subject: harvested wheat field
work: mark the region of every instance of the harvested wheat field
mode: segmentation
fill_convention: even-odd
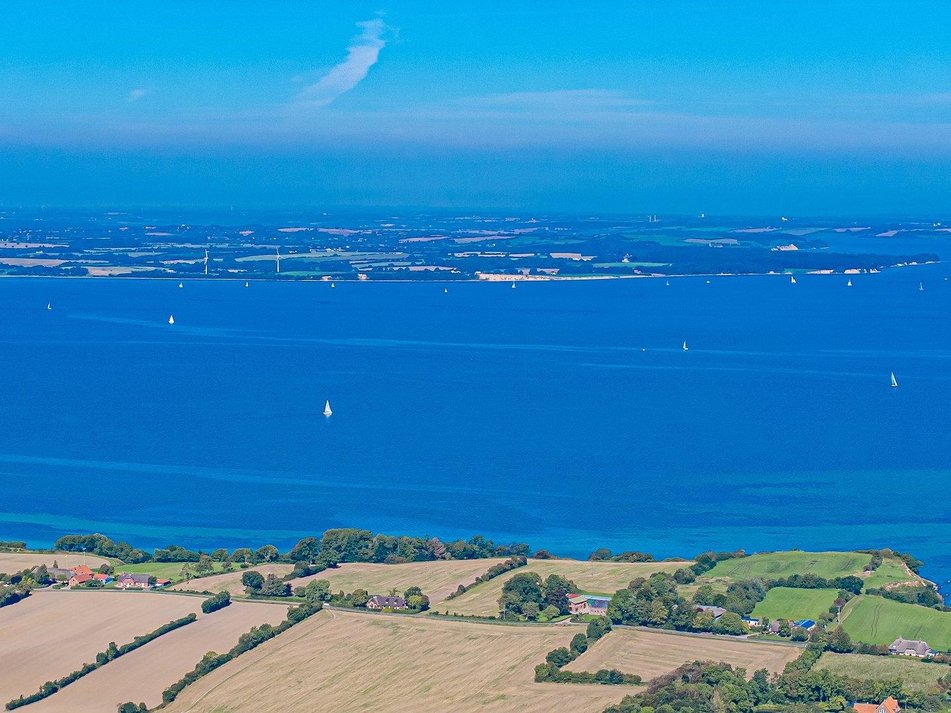
[[[0,552],[0,573],[12,573],[44,564],[51,568],[55,562],[61,568],[71,568],[84,563],[95,570],[101,565],[110,562],[105,558],[89,555],[84,557],[82,553],[66,553],[62,552],[50,553],[12,553]]]
[[[691,564],[687,562],[665,562],[631,563],[599,562],[572,560],[530,560],[529,565],[514,570],[475,587],[464,595],[445,603],[439,610],[468,615],[497,616],[499,612],[498,601],[505,581],[516,574],[523,572],[535,572],[544,578],[551,574],[559,574],[573,581],[584,592],[610,594],[624,587],[635,577],[647,577],[658,571],[671,572]]]
[[[640,675],[645,682],[675,669],[684,663],[699,660],[723,661],[746,669],[749,676],[758,669],[765,668],[772,672],[781,672],[787,663],[800,656],[804,649],[794,646],[722,637],[696,636],[635,629],[623,629],[617,628],[597,642],[585,653],[564,668],[573,671],[595,671],[602,668],[617,669],[623,672]]]
[[[33,693],[46,681],[64,676],[91,661],[113,641],[120,645],[131,641],[135,636],[145,634],[170,621],[200,610],[201,598],[148,593],[109,591],[41,591],[16,604],[0,608],[0,705],[20,695]]]
[[[233,596],[244,595],[246,591],[241,583],[242,574],[246,571],[257,571],[263,575],[274,574],[281,577],[291,572],[294,566],[287,564],[265,564],[250,567],[246,570],[240,569],[230,572],[194,579],[187,583],[183,582],[169,588],[174,591],[191,591],[200,592],[209,591],[215,593],[227,591]]]
[[[197,621],[164,635],[144,646],[111,662],[46,699],[28,707],[30,711],[82,713],[114,713],[118,705],[127,701],[144,702],[151,708],[161,703],[164,689],[190,671],[208,651],[225,652],[233,646],[241,635],[253,627],[266,623],[277,625],[286,615],[288,606],[263,602],[237,602],[212,614],[200,614]]]
[[[533,627],[480,624],[421,617],[379,616],[326,610],[213,672],[186,689],[166,711],[170,713],[309,713],[314,710],[389,713],[499,712],[544,713],[555,710],[597,713],[637,687],[533,683],[534,668],[552,648],[566,645],[580,628],[571,626]]]
[[[474,560],[444,560],[395,564],[346,563],[313,576],[298,579],[291,582],[292,586],[302,586],[313,579],[328,580],[332,592],[343,591],[348,592],[358,589],[365,589],[371,594],[386,594],[394,587],[401,593],[411,586],[419,586],[430,599],[431,604],[442,601],[458,588],[460,584],[468,585],[494,565],[504,561],[504,559],[478,559]]]

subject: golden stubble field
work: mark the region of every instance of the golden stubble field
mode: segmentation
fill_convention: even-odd
[[[293,564],[278,564],[265,564],[250,567],[246,570],[240,569],[231,572],[207,576],[180,583],[169,588],[173,591],[189,591],[200,592],[209,591],[215,593],[227,591],[233,596],[245,595],[245,590],[241,582],[241,577],[245,571],[256,571],[263,575],[274,574],[281,577],[293,571]]]
[[[10,553],[0,552],[0,572],[9,574],[44,564],[51,568],[55,562],[59,567],[68,569],[84,563],[94,570],[109,561],[105,558],[79,553]]]
[[[794,646],[721,637],[685,635],[653,631],[617,628],[598,641],[586,652],[564,668],[571,671],[595,671],[604,668],[640,675],[645,682],[671,671],[684,663],[700,660],[721,661],[745,668],[749,677],[758,669],[765,668],[774,673],[780,673],[787,663],[802,654],[803,649]]]
[[[498,601],[506,580],[518,573],[535,572],[544,579],[551,574],[559,574],[573,581],[582,591],[611,594],[624,587],[635,577],[649,577],[652,573],[660,571],[671,572],[691,564],[686,562],[615,563],[572,560],[530,560],[528,565],[514,570],[475,587],[467,593],[440,606],[438,610],[467,615],[497,616],[499,612]]]
[[[313,579],[328,580],[332,592],[342,591],[349,592],[359,588],[367,590],[371,594],[386,594],[394,587],[401,593],[411,586],[419,586],[430,599],[431,604],[441,602],[461,584],[468,585],[494,565],[503,562],[504,558],[491,559],[459,560],[443,560],[397,564],[347,563],[312,576],[291,581],[293,587],[305,585]]]
[[[326,610],[226,665],[187,688],[166,711],[172,713],[309,713],[314,710],[430,713],[499,713],[505,711],[544,713],[554,710],[597,713],[638,688],[625,686],[534,684],[534,668],[550,649],[568,644],[572,636],[583,629],[576,626],[527,627],[472,623],[421,617],[379,616]]]
[[[0,706],[19,695],[33,693],[46,681],[58,678],[80,668],[83,663],[91,661],[113,641],[121,645],[166,623],[192,612],[199,613],[202,598],[135,592],[103,591],[39,591],[20,602],[0,609]]]
[[[163,689],[193,669],[204,654],[211,650],[222,653],[234,646],[240,636],[251,628],[266,623],[275,625],[285,618],[288,606],[261,602],[237,602],[210,614],[200,614],[197,621],[164,635],[140,648],[111,662],[46,699],[29,706],[27,710],[48,713],[114,713],[118,705],[128,701],[145,702],[150,708],[161,704]],[[187,598],[167,596],[162,598],[173,599]]]

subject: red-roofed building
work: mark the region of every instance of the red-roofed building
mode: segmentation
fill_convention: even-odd
[[[855,703],[852,708],[858,713],[898,713],[902,710],[897,700],[894,697],[890,696],[880,704],[868,703]]]
[[[93,575],[90,573],[75,573],[68,579],[68,586],[71,587],[79,586],[94,579]]]

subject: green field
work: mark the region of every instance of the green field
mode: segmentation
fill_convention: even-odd
[[[826,578],[860,574],[871,559],[871,555],[852,552],[813,552],[790,551],[784,552],[757,554],[742,558],[721,561],[712,569],[704,575],[705,579],[722,577],[738,580],[752,579],[756,578],[771,579],[786,577],[795,574],[813,574]]]
[[[113,565],[115,575],[122,573],[144,573],[152,575],[160,579],[168,579],[175,583],[184,579],[181,573],[184,562],[144,562],[146,563]],[[223,571],[221,563],[214,562],[214,573],[219,573]],[[189,563],[192,573],[192,579],[196,578],[194,571],[195,562]]]
[[[925,640],[933,649],[941,651],[951,650],[951,613],[939,611],[916,605],[903,603],[876,596],[865,595],[854,598],[843,610],[843,628],[854,640],[875,644],[889,644],[898,637]]]
[[[837,597],[837,590],[831,589],[807,589],[780,587],[776,587],[769,590],[765,599],[757,604],[752,613],[752,617],[774,619],[811,619],[815,620],[830,609]]]
[[[917,576],[909,573],[901,562],[891,559],[885,559],[879,567],[870,574],[865,583],[865,588],[879,588],[886,584],[909,581],[920,580]]]
[[[895,656],[876,656],[856,654],[840,654],[825,652],[812,670],[828,670],[836,674],[861,679],[899,679],[909,690],[925,691],[936,684],[938,678],[947,675],[949,667],[924,663],[909,657]]]

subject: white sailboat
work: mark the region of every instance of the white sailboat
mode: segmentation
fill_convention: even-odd
[[[682,345],[682,349],[684,352],[688,351],[688,347],[687,342],[685,339]]]
[[[333,412],[331,408],[329,400],[325,401],[325,406],[323,410],[323,415],[328,418],[332,416]]]
[[[170,325],[174,325],[175,323],[174,316],[172,315],[170,315],[168,319],[168,324]]]
[[[924,291],[923,283],[921,282],[919,282],[919,286],[918,290],[920,291]]]
[[[444,293],[448,293],[448,288],[444,288]]]
[[[790,276],[790,283],[793,284],[797,284],[797,282],[795,276]]]
[[[666,282],[665,280],[665,286],[670,286],[670,283],[668,279]]]
[[[333,288],[335,288],[335,283],[333,282],[332,281],[330,287]]]
[[[847,287],[852,287],[853,285],[853,284],[850,278],[847,282]]]
[[[514,280],[513,280],[511,284],[511,288],[514,289],[516,289],[516,284]]]
[[[898,383],[896,378],[894,372],[891,372],[890,377],[890,384],[892,388],[896,388],[898,387]]]
[[[249,283],[247,280],[244,284],[244,287],[247,288],[249,287]]]
[[[52,308],[51,303],[48,303],[47,308],[47,309],[49,312]]]
[[[179,287],[180,289],[184,287],[183,283],[181,281],[178,285],[178,289]]]

